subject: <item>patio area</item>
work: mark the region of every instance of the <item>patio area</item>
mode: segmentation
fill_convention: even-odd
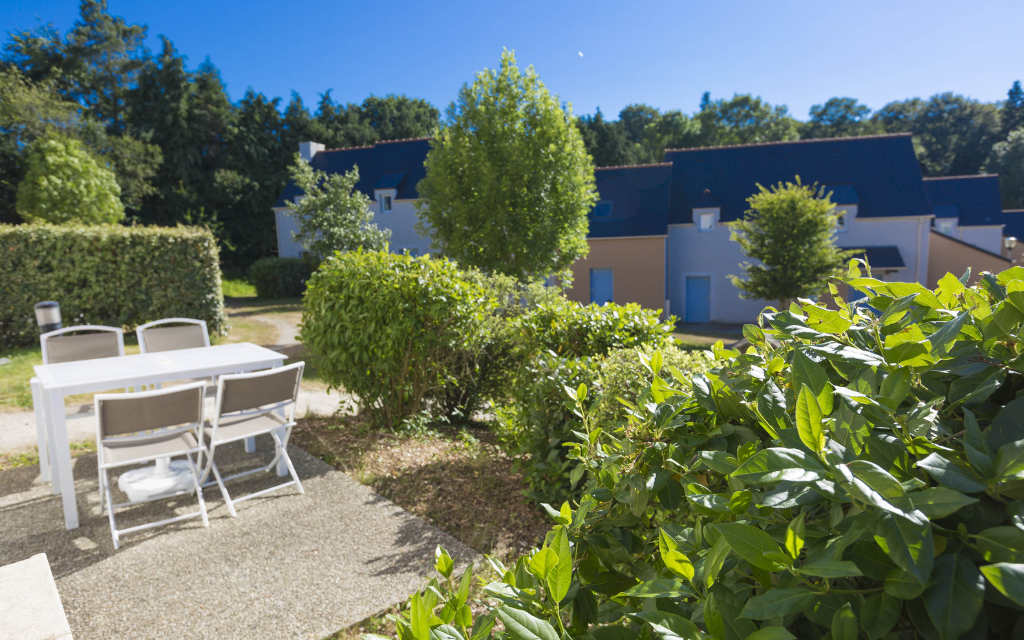
[[[0,566],[45,552],[75,638],[322,638],[405,599],[432,572],[433,550],[438,543],[448,548],[459,565],[480,560],[479,554],[300,449],[288,448],[306,490],[305,496],[289,489],[238,504],[238,518],[231,518],[215,486],[203,491],[210,514],[210,528],[204,529],[196,519],[125,536],[121,550],[114,552],[106,517],[100,513],[95,453],[74,458],[74,477],[82,527],[71,531],[64,530],[60,497],[52,495],[50,485],[39,482],[36,465],[0,471]],[[254,456],[269,463],[273,453],[269,437],[257,438],[257,454],[245,454],[240,441],[223,449],[222,471],[252,467]],[[134,507],[118,514],[119,527],[168,517],[171,499]],[[259,474],[236,482],[239,493],[256,491],[280,481],[274,474]],[[174,506],[184,512],[195,508],[194,496],[182,496]]]

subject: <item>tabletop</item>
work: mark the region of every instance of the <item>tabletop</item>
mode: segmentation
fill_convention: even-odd
[[[45,390],[60,389],[77,393],[85,391],[81,386],[93,390],[105,390],[146,383],[168,381],[190,377],[203,377],[229,371],[238,371],[250,366],[256,366],[285,360],[288,356],[251,343],[237,343],[170,351],[35,366],[34,371]]]

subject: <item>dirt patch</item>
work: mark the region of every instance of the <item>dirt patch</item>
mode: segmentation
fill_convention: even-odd
[[[432,437],[417,438],[367,429],[360,418],[301,419],[292,436],[294,443],[338,469],[346,472],[403,508],[433,524],[474,549],[504,559],[517,556],[540,544],[551,525],[548,517],[527,501],[522,492],[525,485],[521,476],[512,470],[512,462],[495,443],[493,435],[485,429],[442,428]]]

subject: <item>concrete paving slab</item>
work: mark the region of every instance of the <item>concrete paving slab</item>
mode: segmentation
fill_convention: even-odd
[[[215,485],[203,491],[210,514],[210,528],[204,528],[198,518],[122,537],[122,549],[114,552],[106,517],[100,513],[95,455],[83,455],[74,460],[77,498],[83,526],[73,531],[64,531],[60,498],[53,496],[49,486],[38,482],[38,467],[24,467],[0,472],[0,566],[46,552],[75,638],[217,638],[322,638],[405,599],[431,573],[435,545],[444,545],[461,564],[482,559],[472,550],[298,448],[288,448],[307,493],[300,495],[291,487],[238,504],[238,518],[230,518]],[[184,496],[124,509],[117,514],[119,529],[196,510],[195,497]],[[259,437],[256,454],[245,454],[240,443],[218,450],[218,466],[227,474],[270,461],[273,449],[269,437]],[[234,498],[281,482],[274,473],[254,475],[228,485]]]

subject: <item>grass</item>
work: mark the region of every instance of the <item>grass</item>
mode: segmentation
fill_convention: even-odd
[[[20,467],[38,465],[39,461],[38,450],[35,449],[30,452],[10,453],[0,452],[0,471]],[[73,458],[87,453],[94,453],[96,449],[95,441],[88,441],[79,443],[75,442],[70,443],[71,454]]]
[[[681,349],[686,351],[703,350],[709,349],[713,344],[719,340],[723,341],[726,346],[743,338],[742,334],[723,332],[710,332],[686,330],[673,333],[673,336],[676,340],[676,345]]]
[[[255,288],[246,278],[243,270],[236,268],[222,270],[222,293],[227,298],[255,298],[257,295]]]

